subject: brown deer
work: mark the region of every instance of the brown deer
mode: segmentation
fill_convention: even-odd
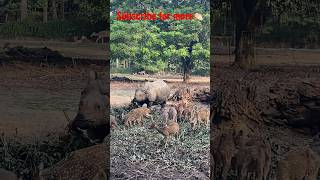
[[[166,146],[168,141],[172,135],[177,135],[179,133],[180,129],[180,127],[178,123],[176,122],[172,122],[168,124],[163,127],[158,127],[155,123],[154,121],[150,126],[149,129],[156,129],[159,133],[163,135],[164,137],[165,146]]]
[[[196,123],[203,124],[207,127],[209,127],[209,117],[210,113],[208,108],[203,107],[201,108],[200,109],[195,111],[195,118],[189,120],[192,125],[193,130],[196,126],[198,124]]]
[[[109,153],[108,145],[104,144],[97,145],[85,148],[72,152],[70,156],[66,159],[61,161],[49,168],[43,169],[43,165],[40,165],[40,168],[36,172],[34,176],[34,180],[53,180],[51,179],[60,180],[78,180],[82,179],[93,180],[104,180],[108,179],[107,172],[108,164],[109,166],[108,159],[108,151]]]
[[[271,147],[270,143],[268,139],[258,138],[247,138],[244,144],[241,144],[235,159],[236,159],[236,167],[238,174],[238,178],[241,180],[246,180],[247,178],[248,173],[254,173],[256,177],[257,180],[267,180],[268,175],[270,170],[271,162]]]
[[[126,128],[128,128],[135,124],[141,124],[142,127],[144,123],[143,121],[143,118],[147,117],[151,117],[150,113],[150,109],[146,107],[142,107],[131,110],[124,118],[125,120],[125,124]]]
[[[163,108],[162,111],[161,115],[164,120],[164,124],[167,124],[169,119],[170,120],[173,122],[177,122],[177,111],[174,107],[170,106],[167,106]]]
[[[277,180],[316,180],[318,175],[319,169],[319,155],[308,147],[303,147],[305,148],[300,148],[294,149],[290,151],[286,154],[284,159],[278,162],[278,166],[276,170],[276,174]]]
[[[115,116],[110,115],[110,125],[112,129],[117,127],[118,126]]]
[[[214,167],[213,174],[214,172],[214,177],[220,180],[226,180],[228,175],[231,168],[232,159],[234,158],[237,151],[234,136],[235,136],[233,132],[231,131],[226,131],[221,133],[214,139],[213,150],[214,163]],[[219,168],[221,169],[219,172]]]
[[[103,45],[104,42],[105,44],[104,39],[104,38],[108,38],[109,37],[108,33],[109,32],[105,30],[103,31],[97,32],[99,33],[94,32],[89,36],[92,38],[96,38],[96,41],[94,42],[98,43],[100,39]]]

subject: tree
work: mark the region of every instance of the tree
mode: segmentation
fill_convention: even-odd
[[[57,20],[58,19],[57,8],[56,0],[51,0],[52,15],[53,20]]]
[[[66,2],[64,0],[60,0],[60,7],[59,5],[60,9],[59,7],[60,11],[61,19],[64,19],[65,17],[65,11],[64,13],[65,5],[64,3]]]
[[[209,48],[209,15],[205,15],[203,21],[196,20],[186,21],[171,21],[169,26],[170,31],[166,32],[162,32],[163,38],[166,39],[167,43],[173,45],[168,48],[166,52],[168,58],[173,58],[174,61],[177,61],[177,64],[181,64],[183,68],[183,78],[184,82],[188,82],[190,80],[190,76],[192,72],[192,70],[195,66],[194,62],[200,59],[204,61],[209,62],[209,57],[210,53]],[[194,53],[195,49],[194,50],[194,45],[198,45],[196,50],[201,50]],[[196,65],[200,65],[204,63],[199,63]],[[186,13],[189,10],[185,10]],[[180,58],[174,58],[178,56]]]
[[[206,8],[209,9],[209,2],[201,0],[186,2],[179,2],[167,0],[160,3],[157,1],[145,1],[111,1],[111,9],[113,16],[111,22],[111,61],[114,62],[118,59],[127,59],[139,69],[153,73],[166,70],[175,71],[182,69],[184,80],[185,82],[189,81],[191,73],[196,69],[200,69],[209,71],[209,21],[209,14],[207,14]],[[169,20],[145,21],[117,21],[113,19],[117,12],[132,12],[137,13],[152,12],[158,14],[161,12],[173,14],[176,13],[199,13],[203,15],[203,20],[180,21],[174,20],[172,16]]]
[[[276,17],[279,23],[284,15],[291,17],[297,21],[302,22],[306,20],[310,22],[311,18],[313,22],[311,26],[312,27],[320,22],[319,18],[317,20],[313,17],[319,17],[319,14],[320,3],[316,0],[301,1],[297,0],[272,0],[268,1],[262,0],[216,0],[212,5],[213,10],[225,11],[225,5],[231,8],[232,15],[235,26],[235,58],[234,65],[247,70],[254,68],[255,63],[254,58],[255,35],[256,31],[261,29],[266,22],[270,19]],[[291,28],[290,31],[295,31],[293,30],[297,28]],[[272,26],[275,26],[275,23],[272,23]],[[291,36],[286,38],[291,39]],[[301,23],[299,26],[301,27]]]
[[[20,5],[21,21],[25,19],[28,15],[28,1],[26,0],[21,0]]]
[[[43,3],[43,22],[46,23],[48,22],[48,0],[44,0]]]
[[[232,0],[231,6],[236,28],[235,31],[235,37],[236,41],[235,48],[235,58],[234,65],[238,66],[241,68],[248,70],[254,68],[255,64],[254,58],[255,34],[256,29],[264,22],[263,19],[265,10],[267,6],[265,0]]]

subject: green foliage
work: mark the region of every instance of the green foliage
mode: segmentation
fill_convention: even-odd
[[[109,21],[109,1],[87,0],[63,0],[65,1],[56,0],[56,2],[58,20],[54,20],[52,10],[52,1],[46,0],[28,0],[28,17],[21,22],[19,17],[20,11],[19,6],[20,0],[6,0],[1,4],[0,13],[0,18],[1,24],[5,20],[4,16],[7,16],[7,23],[0,26],[0,36],[9,37],[20,37],[26,36],[50,38],[56,38],[61,39],[70,38],[75,35],[79,36],[84,35],[88,36],[93,32],[101,31],[106,29]],[[46,1],[48,2],[48,22],[43,24],[43,7]],[[60,6],[62,1],[64,2],[64,6]],[[63,16],[61,12],[65,12]],[[60,8],[64,7],[64,9]]]
[[[71,37],[75,35],[88,35],[92,32],[92,28],[87,28],[83,25],[87,23],[87,27],[90,27],[88,23],[83,22],[71,21],[62,21],[59,20],[55,21],[50,21],[47,23],[27,21],[21,22],[13,22],[7,23],[1,26],[0,27],[0,36],[5,37],[26,37],[24,36],[30,37],[53,38],[66,38]]]
[[[209,47],[210,25],[209,27],[210,16],[207,11],[209,1],[203,1],[177,4],[169,1],[164,2],[142,1],[124,1],[126,2],[113,1],[111,7],[113,14],[111,18],[111,33],[110,37],[111,43],[111,62],[114,64],[116,60],[129,60],[131,64],[141,70],[145,70],[149,73],[154,73],[164,71],[172,71],[179,72],[185,62],[181,59],[188,57],[192,62],[190,68],[197,68],[208,71],[208,67],[197,67],[209,65],[209,56],[204,56],[204,54],[209,54]],[[176,13],[202,13],[204,20],[201,21],[197,20],[179,21],[171,19],[164,21],[159,20],[155,21],[119,21],[115,20],[116,10],[123,12],[143,13],[144,11],[156,13],[160,12],[173,14]],[[188,50],[191,41],[199,42],[196,48],[194,45],[195,50],[190,54]],[[198,63],[193,64],[194,61]]]
[[[109,20],[109,1],[103,0],[104,1],[94,0],[76,0],[74,1],[78,6],[78,7],[77,11],[73,12],[79,17],[81,17],[85,20],[89,21],[91,24],[95,24],[99,22],[100,21],[108,22]]]
[[[285,0],[271,0],[258,10],[256,19],[257,19],[263,22],[257,25],[258,30],[256,35],[257,39],[257,43],[285,44],[286,46],[297,47],[312,47],[320,45],[320,35],[319,31],[320,23],[320,3],[316,0],[301,1]],[[225,35],[225,31],[227,35],[232,35],[234,30],[234,22],[231,18],[233,17],[232,0],[219,0],[213,4],[211,12],[214,17],[213,32],[214,35]],[[263,3],[267,1],[259,0]],[[251,2],[257,2],[258,0]]]

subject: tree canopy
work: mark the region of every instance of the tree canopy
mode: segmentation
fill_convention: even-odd
[[[320,7],[319,1],[315,0],[302,1],[296,0],[271,0],[267,1],[261,0],[217,0],[212,2],[212,11],[215,16],[214,26],[219,28],[214,31],[214,35],[226,35],[227,33],[231,34],[234,32],[236,41],[235,44],[235,64],[245,69],[251,69],[254,65],[253,50],[253,46],[258,43],[272,43],[273,45],[280,44],[280,45],[284,44],[288,47],[316,47],[320,45],[319,39]]]
[[[179,72],[187,73],[189,75],[193,72],[207,74],[209,73],[209,57],[210,53],[209,49],[210,23],[210,16],[208,11],[209,7],[209,2],[205,1],[180,2],[174,1],[166,1],[162,2],[150,1],[128,1],[122,2],[116,1],[111,3],[112,16],[111,17],[111,32],[110,36],[111,52],[111,59],[113,63],[120,61],[127,61],[138,70],[144,70],[148,72],[153,73],[164,71]],[[139,13],[150,12],[159,14],[160,12],[173,14],[176,13],[189,13],[193,14],[197,13],[201,13],[203,17],[202,21],[194,19],[192,20],[177,20],[171,19],[163,21],[158,19],[155,21],[120,21],[116,20],[116,15],[117,11],[124,12]]]

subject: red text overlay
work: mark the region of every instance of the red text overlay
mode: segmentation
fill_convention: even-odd
[[[124,21],[137,20],[144,20],[153,21],[158,20],[158,19],[163,21],[168,20],[191,20],[195,17],[194,16],[193,14],[182,14],[174,13],[176,14],[165,13],[161,12],[157,14],[155,13],[148,12],[141,14],[129,13],[125,13],[118,11],[117,13],[116,20]]]

